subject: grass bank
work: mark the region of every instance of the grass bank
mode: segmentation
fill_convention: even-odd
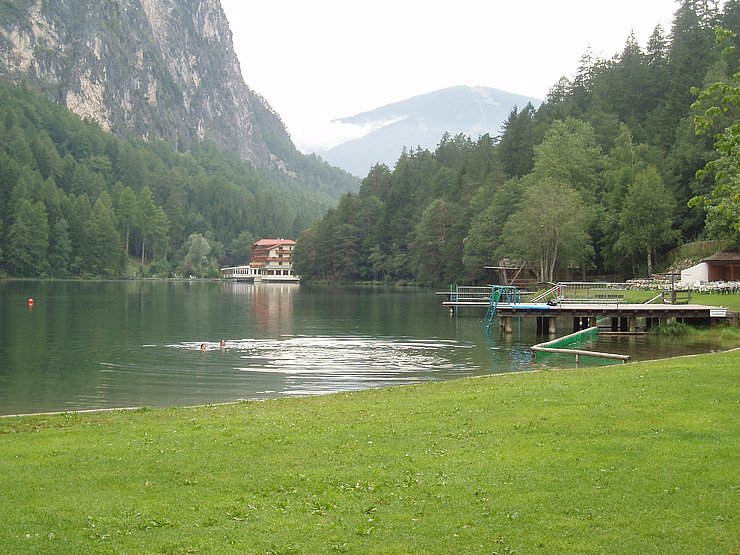
[[[740,549],[738,498],[740,430],[738,420],[740,351],[603,368],[505,375],[318,397],[197,408],[25,417],[0,419],[0,484],[4,501],[0,506],[0,540],[4,553],[393,553],[737,553]]]

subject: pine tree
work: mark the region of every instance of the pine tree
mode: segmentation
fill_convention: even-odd
[[[49,229],[46,211],[42,203],[23,199],[18,204],[13,215],[13,222],[8,231],[7,242],[7,254],[6,259],[11,275],[26,277],[46,277],[49,272],[49,265],[47,257],[47,252],[49,245]]]
[[[534,146],[537,140],[536,127],[534,119],[535,113],[533,104],[529,103],[519,112],[516,106],[512,109],[502,127],[503,133],[496,150],[504,172],[509,177],[519,177],[527,174],[532,170],[534,162]]]
[[[88,247],[83,254],[83,268],[92,275],[103,276],[114,276],[122,274],[124,263],[124,256],[121,239],[116,227],[116,221],[110,197],[107,193],[103,193],[93,206],[89,223],[86,227],[86,242]]]
[[[59,278],[67,277],[69,274],[69,268],[72,255],[72,246],[67,222],[64,218],[60,218],[55,223],[51,229],[50,233],[48,258],[50,267],[50,275]]]

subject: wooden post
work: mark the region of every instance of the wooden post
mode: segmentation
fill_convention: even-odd
[[[551,317],[546,319],[550,322],[548,322],[548,331],[550,335],[554,335],[556,332],[556,319],[555,317]]]
[[[502,323],[504,330],[505,334],[511,334],[513,331],[512,317],[502,317]]]

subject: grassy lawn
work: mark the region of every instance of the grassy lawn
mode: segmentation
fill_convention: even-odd
[[[711,306],[722,306],[727,308],[732,311],[740,312],[740,294],[727,294],[707,293],[691,292],[691,304],[695,304]],[[624,292],[624,302],[629,303],[643,303],[660,294],[660,291],[654,290],[629,290]],[[686,303],[686,294],[682,293],[680,297],[682,303]]]
[[[723,306],[734,312],[740,312],[740,294],[716,294],[692,292],[691,297],[692,304],[699,304],[711,306]]]
[[[513,374],[327,396],[208,407],[0,419],[0,543],[4,553],[258,553],[482,553],[740,553],[740,428],[738,424],[740,351],[727,353],[590,369]]]

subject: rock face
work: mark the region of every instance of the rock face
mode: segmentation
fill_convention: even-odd
[[[186,150],[196,141],[208,139],[223,147],[236,151],[245,159],[260,167],[279,167],[283,164],[269,149],[262,136],[261,125],[255,115],[255,103],[264,102],[250,91],[243,79],[226,17],[218,0],[25,0],[0,1],[0,79],[16,84],[23,83],[40,88],[81,116],[94,120],[104,128],[122,136],[165,140],[180,150]],[[268,125],[285,129],[274,114],[276,121]],[[261,105],[260,114],[273,114]]]

